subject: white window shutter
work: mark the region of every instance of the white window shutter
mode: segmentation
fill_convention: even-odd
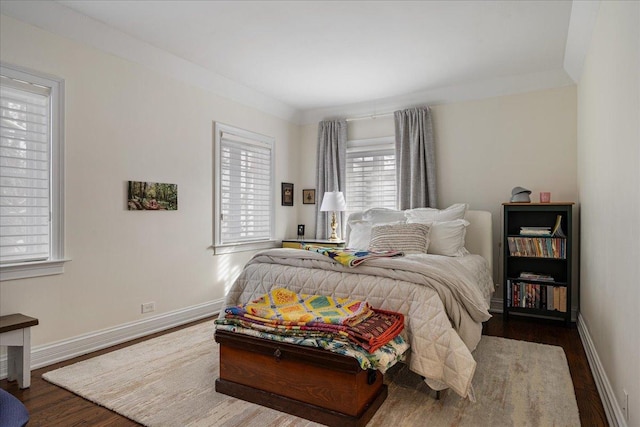
[[[263,240],[270,240],[271,207],[273,196],[271,186],[271,148],[261,144],[249,143],[231,135],[223,133],[221,149],[221,220],[221,243]]]
[[[0,86],[0,259],[3,264],[8,264],[49,259],[51,254],[51,244],[50,214],[51,210],[50,179],[51,126],[50,119],[50,92],[47,88],[29,84],[3,77]]]
[[[383,138],[378,140],[360,141],[349,141],[347,151],[346,179],[347,183],[347,200],[348,214],[374,207],[396,209],[397,205],[396,198],[396,170],[395,151],[392,140],[388,138]]]
[[[216,160],[216,175],[215,196],[217,217],[214,222],[214,253],[224,253],[269,247],[274,244],[275,224],[275,202],[274,185],[275,163],[274,142],[272,138],[216,122],[215,130],[216,134],[215,156]]]

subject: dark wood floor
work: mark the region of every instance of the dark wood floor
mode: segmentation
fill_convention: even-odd
[[[10,383],[5,380],[0,381],[0,387],[12,393],[22,401],[29,411],[31,418],[29,426],[134,426],[139,425],[113,412],[94,404],[43,380],[41,376],[45,372],[140,342],[180,328],[153,335],[33,371],[31,387],[25,390],[19,390],[16,383]],[[568,327],[552,322],[510,317],[509,321],[503,322],[501,315],[497,314],[485,325],[483,334],[560,346],[565,350],[574,385],[582,426],[608,426],[604,411],[575,325]]]

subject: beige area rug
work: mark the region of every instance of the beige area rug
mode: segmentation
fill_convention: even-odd
[[[288,426],[293,427],[314,426],[318,424],[215,392],[214,382],[218,375],[218,347],[213,338],[213,322],[207,322],[43,374],[45,379],[140,423],[150,426]],[[576,400],[565,355],[560,347],[483,336],[474,356],[479,364],[473,381],[477,403],[460,399],[454,392],[446,391],[439,402],[419,377],[400,364],[390,370],[385,377],[390,395],[367,426],[580,426]]]

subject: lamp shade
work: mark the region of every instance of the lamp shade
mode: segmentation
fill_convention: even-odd
[[[323,198],[321,206],[320,211],[333,211],[335,212],[346,211],[346,203],[342,192],[325,192]]]

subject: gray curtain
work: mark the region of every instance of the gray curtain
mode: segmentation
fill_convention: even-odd
[[[330,120],[320,122],[318,126],[317,165],[317,173],[316,184],[317,192],[316,215],[316,239],[325,239],[329,237],[329,233],[331,218],[331,212],[321,212],[320,208],[325,191],[342,191],[346,197],[346,160],[347,126],[346,120]],[[344,236],[344,222],[345,212],[337,214],[339,224],[338,233],[342,239]]]
[[[431,114],[429,107],[422,107],[403,110],[394,111],[396,148],[396,162],[398,198],[398,205],[400,210],[422,207],[436,207],[436,178],[434,144]]]

